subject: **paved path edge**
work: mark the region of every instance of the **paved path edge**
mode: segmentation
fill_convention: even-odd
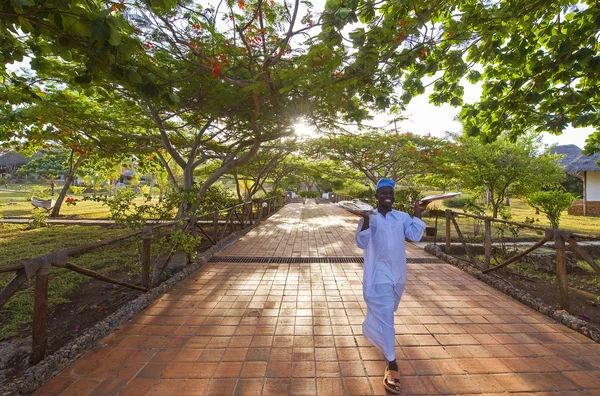
[[[429,244],[423,248],[426,252],[467,273],[477,279],[487,284],[504,293],[512,298],[545,315],[565,326],[583,335],[600,344],[600,331],[590,327],[588,322],[582,320],[570,314],[564,310],[558,310],[544,303],[541,299],[533,297],[528,293],[522,290],[515,288],[502,280],[485,274],[462,261],[450,255],[445,254],[438,245]]]
[[[199,255],[192,263],[176,274],[153,289],[140,295],[92,327],[83,332],[80,336],[68,343],[36,365],[29,368],[15,382],[4,384],[0,388],[0,395],[5,396],[30,394],[78,359],[89,350],[97,346],[97,342],[131,319],[147,307],[154,301],[176,287],[199,269],[215,255],[226,248],[241,237],[262,223],[258,221],[244,230],[237,231]]]

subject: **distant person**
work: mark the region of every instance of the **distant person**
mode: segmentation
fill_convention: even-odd
[[[377,183],[375,196],[378,202],[377,211],[371,214],[354,212],[362,217],[356,233],[356,245],[364,251],[363,295],[367,306],[367,314],[362,326],[363,334],[368,341],[382,352],[387,362],[383,382],[386,389],[395,394],[400,393],[398,365],[396,365],[394,315],[398,307],[405,287],[407,270],[405,244],[405,237],[417,243],[421,238],[426,225],[420,218],[428,203],[419,201],[415,205],[413,218],[408,213],[393,210],[395,181],[384,178]]]

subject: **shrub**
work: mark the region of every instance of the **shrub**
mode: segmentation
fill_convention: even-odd
[[[221,184],[216,184],[209,187],[202,200],[198,204],[197,214],[202,214],[231,207],[239,203],[237,199],[232,192]],[[195,198],[195,191],[194,196]]]
[[[462,197],[457,197],[447,200],[443,201],[442,205],[448,208],[462,209],[467,205],[468,201],[473,199],[471,197],[461,196]]]
[[[300,195],[301,197],[308,198],[316,198],[321,197],[321,194],[317,191],[301,191],[297,194]]]
[[[142,185],[140,188],[140,190],[143,196],[146,197],[147,197],[150,191],[150,186],[146,185]]]
[[[569,208],[575,199],[571,193],[565,191],[555,190],[548,191],[540,191],[530,194],[526,199],[528,204],[533,207],[544,213],[552,225],[552,226],[557,228],[560,222],[560,218],[563,211]]]
[[[35,197],[40,198],[50,198],[50,196],[51,190],[48,188],[40,186],[33,186],[30,191],[29,194],[29,198]]]
[[[40,210],[33,210],[32,213],[32,218],[29,222],[28,227],[28,229],[35,229],[45,227],[47,227],[47,214],[43,212]]]

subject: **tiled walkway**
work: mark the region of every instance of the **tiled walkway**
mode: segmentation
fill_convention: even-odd
[[[381,382],[384,366],[381,355],[364,340],[360,330],[366,307],[362,301],[361,264],[268,264],[258,263],[209,263],[188,280],[103,341],[103,345],[89,352],[37,391],[37,395],[217,395],[284,395],[291,394],[360,395],[385,394]],[[405,395],[434,394],[507,394],[600,395],[600,349],[599,345],[517,302],[449,265],[436,263],[433,257],[430,264],[409,264],[409,279],[396,320],[397,353]],[[351,256],[361,254],[353,245],[353,233],[357,219],[330,205],[293,204],[288,206],[238,242],[222,252],[222,256]],[[411,244],[408,255],[425,259],[428,255]]]

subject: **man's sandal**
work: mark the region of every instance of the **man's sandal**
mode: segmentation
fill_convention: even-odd
[[[383,384],[386,389],[391,392],[395,394],[399,394],[401,390],[400,388],[399,371],[390,370],[386,367],[384,375]]]

